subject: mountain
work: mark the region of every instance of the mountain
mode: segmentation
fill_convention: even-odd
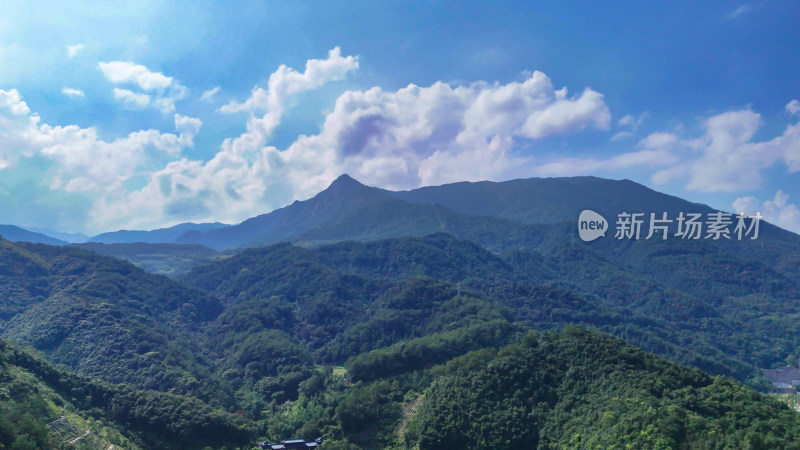
[[[585,243],[577,237],[576,202],[585,197],[613,223],[619,208],[675,212],[711,211],[629,182],[591,178],[528,180],[500,183],[458,183],[416,194],[419,199],[365,186],[345,175],[314,197],[227,228],[184,233],[177,240],[201,242],[227,251],[222,254],[196,244],[94,243],[60,247],[0,240],[0,336],[70,368],[47,379],[32,363],[13,364],[3,379],[36,379],[40,390],[54,389],[61,397],[34,401],[66,402],[79,418],[96,418],[119,432],[102,431],[108,444],[126,439],[144,448],[242,447],[245,441],[324,437],[328,448],[550,448],[573,447],[688,448],[797,448],[798,416],[779,401],[750,388],[771,389],[759,370],[796,362],[800,352],[800,237],[763,222],[759,240],[603,239]],[[0,407],[16,411],[13,425],[0,420],[0,436],[20,437],[18,424],[40,425],[57,410],[44,408],[32,418],[0,388]],[[513,199],[524,194],[562,197],[542,202],[548,213],[531,213],[532,202]],[[71,369],[80,380],[61,388],[56,384]],[[125,258],[174,278],[151,274],[115,257]]]
[[[194,398],[151,391],[138,390],[126,385],[113,385],[77,375],[0,339],[0,379],[3,383],[0,389],[0,448],[18,449],[70,448],[103,449],[120,448],[133,449],[197,448],[207,444],[216,447],[227,445],[241,445],[250,442],[253,425],[243,418],[212,407]]]
[[[707,212],[712,210],[707,206],[688,202],[679,198],[660,193],[629,180],[612,180],[595,177],[540,178],[520,179],[502,182],[463,182],[420,188],[408,191],[385,191],[388,195],[411,203],[422,204],[438,204],[459,213],[500,218],[526,224],[537,223],[556,223],[566,221],[576,221],[581,210],[590,209],[598,212],[609,218],[622,211],[635,212],[647,212],[655,210],[672,214],[680,211]]]
[[[223,364],[215,370],[234,381],[239,398],[254,390],[278,401],[276,406],[258,402],[252,405],[272,412],[264,434],[272,439],[293,434],[310,438],[330,426],[342,431],[325,435],[344,448],[408,448],[523,448],[533,441],[548,446],[712,447],[790,447],[796,443],[796,414],[779,403],[731,380],[673,364],[597,332],[570,327],[574,324],[609,332],[672,360],[745,379],[756,375],[756,362],[781,362],[787,353],[795,351],[796,315],[770,310],[779,306],[778,299],[752,297],[747,308],[728,294],[722,280],[710,280],[705,292],[680,291],[641,271],[605,258],[603,253],[583,244],[549,253],[518,251],[497,255],[473,243],[440,233],[426,237],[338,243],[311,248],[283,244],[251,249],[191,271],[181,279],[191,285],[214,292],[226,306],[205,337]],[[741,288],[756,292],[760,281],[780,292],[781,277],[773,273],[773,280],[740,279]],[[566,327],[564,334],[524,333],[525,328],[546,329]],[[777,337],[766,324],[780,322],[787,334]],[[341,364],[344,369],[306,369]],[[484,424],[478,432],[472,424]]]
[[[209,248],[198,245],[167,244],[129,243],[105,244],[93,242],[72,245],[104,255],[126,260],[148,272],[173,277],[184,273],[196,266],[211,262],[219,253]]]
[[[554,238],[541,245],[530,245],[529,241],[517,238],[514,245],[498,245],[496,239],[477,236],[457,230],[447,231],[501,251],[520,246],[530,249],[546,249],[550,244],[560,245],[568,240],[576,239],[577,218],[582,210],[589,209],[601,214],[612,224],[620,212],[644,213],[645,221],[649,220],[649,213],[655,213],[659,218],[663,212],[674,221],[680,212],[706,214],[714,212],[712,208],[658,192],[629,180],[611,180],[594,177],[568,177],[564,178],[537,178],[514,180],[503,182],[463,182],[399,192],[383,191],[392,197],[416,204],[438,204],[454,212],[467,215],[474,221],[481,217],[490,217],[509,221],[501,226],[514,235],[520,233],[514,225],[551,224],[568,224],[559,231],[552,230],[547,233]],[[800,255],[800,237],[796,234],[762,221],[757,242],[735,239],[705,240],[689,244],[716,247],[743,259],[761,264],[768,261],[771,268],[800,283],[800,266],[797,255]],[[644,239],[629,243],[616,241],[610,234],[605,239],[595,242],[594,247],[601,248],[606,255],[626,262],[633,249],[647,248],[660,245]],[[672,222],[669,229],[673,236],[677,229],[676,222]],[[677,238],[666,245],[682,245]],[[642,237],[646,236],[649,225],[644,225]]]
[[[285,317],[291,336],[339,334],[338,341],[351,334],[346,323],[358,324],[359,345],[349,348],[365,350],[375,336],[413,337],[408,334],[395,335],[395,323],[424,322],[420,317],[385,311],[367,298],[392,291],[382,285],[398,283],[400,287],[421,276],[460,286],[484,303],[493,316],[539,329],[574,324],[593,327],[617,336],[671,360],[696,367],[713,374],[724,374],[756,383],[759,368],[794,359],[799,347],[792,336],[800,332],[798,306],[800,288],[796,282],[760,263],[744,260],[704,242],[642,243],[642,249],[628,250],[628,264],[589,244],[550,246],[546,251],[516,250],[497,255],[474,243],[441,233],[420,238],[389,239],[365,243],[345,242],[306,249],[285,244],[250,250],[196,269],[181,277],[182,282],[217,295],[229,311],[241,302],[278,296],[311,315]],[[324,361],[336,362],[336,355],[349,355],[338,350]],[[392,318],[391,323],[371,320],[370,316]],[[343,320],[335,329],[325,320]],[[300,341],[303,345],[318,349],[320,344]],[[299,327],[310,320],[307,331],[299,332]],[[770,333],[777,328],[787,334]]]
[[[331,448],[509,449],[532,448],[793,448],[798,445],[800,417],[786,405],[726,378],[709,376],[697,370],[675,365],[601,333],[570,327],[561,332],[529,332],[510,345],[472,351],[425,369],[348,385],[349,372],[323,371],[302,385],[300,397],[274,412],[266,431],[309,437],[317,430],[335,428],[341,432],[326,434]],[[390,350],[372,352],[407,356],[422,361],[474,337],[468,334],[460,336],[436,336],[399,343]]]
[[[55,362],[66,365],[85,375],[115,383],[124,382],[140,388],[188,394],[217,403],[231,402],[224,384],[210,376],[202,361],[202,353],[195,341],[195,336],[206,323],[216,318],[222,309],[217,299],[174,282],[165,277],[147,273],[126,262],[73,247],[57,247],[40,244],[14,243],[2,240],[0,246],[0,335],[19,344],[29,345],[42,352]]]
[[[343,175],[338,178],[326,189],[311,199],[304,201],[297,201],[290,205],[267,214],[254,217],[234,226],[205,232],[197,230],[185,234],[178,239],[177,243],[190,243],[201,244],[219,250],[254,243],[273,243],[287,240],[308,230],[322,228],[336,223],[366,208],[382,205],[393,201],[380,190],[363,185],[347,175]]]
[[[26,242],[41,243],[60,246],[61,245],[67,245],[67,242],[48,236],[44,234],[31,231],[12,225],[0,225],[0,235],[3,238],[13,242]]]
[[[228,225],[216,222],[214,223],[184,223],[171,227],[152,230],[148,231],[134,230],[123,230],[99,234],[88,239],[88,242],[92,242],[108,244],[121,243],[175,243],[178,238],[185,233],[194,231],[201,232],[227,227]]]
[[[334,266],[320,263],[310,250],[285,244],[279,244],[268,248],[248,250],[227,260],[194,269],[182,279],[191,285],[211,292],[223,302],[225,310],[206,330],[204,342],[219,363],[214,369],[220,376],[229,377],[240,396],[255,389],[268,398],[285,400],[297,398],[300,382],[313,374],[313,366],[329,364],[340,365],[357,354],[393,344],[400,340],[420,337],[435,333],[459,330],[477,335],[472,345],[461,348],[461,353],[487,345],[506,343],[518,328],[509,323],[510,310],[473,292],[457,295],[458,288],[451,283],[426,277],[409,276],[398,282],[340,271]],[[265,407],[262,400],[251,405],[257,411]]]
[[[479,367],[439,378],[426,390],[407,427],[404,442],[424,449],[481,448],[504,449],[529,448],[788,448],[796,446],[800,437],[797,427],[800,416],[771,399],[763,397],[724,378],[712,378],[700,372],[673,365],[613,338],[581,329],[569,328],[560,334],[530,333],[518,344],[505,348]]]
[[[422,236],[437,232],[446,232],[501,252],[518,248],[541,249],[550,244],[576,239],[577,216],[584,209],[591,209],[602,214],[612,224],[620,212],[642,212],[648,220],[650,213],[667,213],[673,220],[669,227],[672,234],[676,231],[675,219],[680,212],[708,214],[715,211],[711,208],[658,192],[628,180],[608,180],[594,177],[536,178],[498,182],[458,183],[399,192],[393,192],[366,186],[343,174],[325,190],[313,197],[226,228],[204,232],[192,231],[179,237],[176,242],[201,244],[219,251],[265,245],[285,241],[306,245],[316,245],[347,240],[363,241],[404,236]],[[746,241],[722,239],[711,243],[748,259],[773,261],[784,272],[800,278],[800,266],[794,252],[786,251],[787,246],[800,252],[800,240],[796,234],[762,222],[758,247]],[[567,223],[569,228],[552,228]],[[606,242],[614,242],[613,235],[606,238]],[[642,232],[646,236],[648,228],[645,224]]]
[[[595,242],[583,243],[576,235],[578,210],[588,205],[614,219],[613,208],[645,212],[708,212],[712,209],[653,191],[630,181],[615,181],[589,177],[519,180],[501,183],[462,183],[401,193],[399,197],[418,194],[413,203],[399,199],[397,194],[365,186],[344,175],[329,188],[313,198],[251,220],[247,229],[234,226],[223,231],[235,239],[208,245],[261,245],[276,240],[287,240],[306,247],[349,240],[363,241],[444,232],[499,254],[513,266],[527,268],[526,282],[547,284],[597,299],[590,324],[669,358],[714,373],[728,374],[743,381],[757,375],[756,369],[796,357],[798,346],[793,340],[772,336],[764,330],[779,329],[789,333],[800,332],[795,323],[800,317],[800,263],[800,236],[762,222],[758,240],[662,239],[619,240],[610,235]],[[555,323],[581,323],[581,311],[566,311],[565,318],[541,322],[539,312],[527,310],[524,296],[512,300],[504,290],[499,296],[532,326],[551,326]],[[553,223],[523,223],[530,220],[547,220],[529,215],[535,203],[514,198],[549,198],[544,204],[549,216],[573,218]],[[661,325],[649,331],[630,332],[625,322],[610,321],[602,316],[617,315],[635,320],[654,321]],[[275,233],[257,238],[260,224],[268,224]],[[523,276],[516,274],[503,279],[497,290]],[[230,283],[223,277],[209,277],[204,283]],[[460,212],[438,203],[415,203],[420,201],[442,201]],[[204,236],[211,239],[216,231]]]
[[[505,248],[510,235],[524,235],[528,230],[525,225],[504,219],[461,214],[437,204],[416,204],[397,199],[383,190],[366,186],[343,174],[325,190],[308,200],[295,202],[288,206],[224,229],[207,232],[190,232],[180,237],[177,242],[200,244],[219,250],[235,251],[238,247],[252,247],[287,241],[309,245],[316,245],[347,240],[363,241],[404,236],[420,236],[443,231],[462,237],[474,239],[490,247]]]
[[[561,332],[527,332],[510,345],[472,351],[410,374],[381,377],[369,382],[348,383],[344,374],[328,367],[313,372],[301,385],[299,398],[282,403],[260,426],[239,414],[232,414],[210,406],[194,398],[105,383],[74,374],[0,340],[0,444],[5,448],[58,448],[66,442],[79,448],[102,449],[116,447],[133,449],[250,448],[257,433],[272,440],[275,435],[307,436],[323,432],[329,448],[499,448],[585,446],[648,448],[793,448],[800,440],[800,416],[777,401],[727,379],[672,364],[612,337],[572,326]],[[484,334],[472,336],[451,333],[443,340],[437,336],[398,343],[403,352],[424,360]]]
[[[246,441],[325,437],[332,448],[451,448],[508,447],[529,439],[555,446],[616,445],[681,447],[789,447],[797,442],[797,415],[782,404],[734,381],[667,362],[617,339],[622,338],[671,360],[751,382],[759,363],[779,364],[796,349],[797,319],[785,297],[795,288],[782,274],[752,265],[714,247],[645,247],[631,251],[629,265],[607,256],[603,248],[586,244],[547,244],[547,251],[517,250],[495,253],[474,242],[439,233],[428,236],[303,247],[285,243],[249,249],[195,268],[175,281],[145,272],[128,263],[79,248],[0,242],[0,336],[39,349],[44,356],[79,371],[78,382],[61,372],[32,372],[38,364],[17,365],[57,392],[77,415],[70,423],[77,424],[87,415],[114,424],[122,438],[102,431],[106,443],[127,439],[144,448],[237,447]],[[694,263],[719,267],[699,290],[649,272],[633,259],[659,257],[689,256]],[[521,226],[544,235],[561,236],[561,224]],[[464,416],[495,431],[476,434],[462,422]],[[25,423],[40,425],[59,411],[50,408]],[[20,414],[28,409],[17,402],[3,404],[0,389],[0,406]],[[758,273],[727,284],[725,273]],[[768,324],[780,324],[786,332],[777,335]],[[562,333],[530,330],[565,329]]]
[[[45,228],[29,227],[25,227],[30,231],[39,233],[61,240],[65,241],[69,243],[79,243],[86,242],[90,237],[82,233],[75,233],[63,232]]]

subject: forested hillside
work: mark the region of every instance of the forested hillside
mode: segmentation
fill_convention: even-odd
[[[165,277],[147,273],[126,262],[73,247],[58,247],[0,241],[0,296],[0,334],[16,342],[29,345],[43,352],[55,361],[70,366],[84,374],[113,382],[126,382],[141,388],[193,394],[210,401],[226,403],[229,399],[225,385],[210,377],[193,336],[221,312],[222,307],[216,298],[176,283]]]
[[[510,449],[519,448],[776,448],[795,447],[800,437],[800,415],[765,397],[723,378],[713,378],[698,371],[675,366],[607,336],[571,327],[561,334],[530,333],[520,343],[505,348],[479,369],[439,377],[424,393],[424,400],[411,419],[405,439],[427,449],[476,448]]]
[[[115,385],[75,375],[0,339],[0,448],[19,449],[77,448],[84,449],[105,449],[112,445],[127,449],[200,448],[207,445],[217,448],[228,445],[246,445],[255,436],[252,424],[242,417],[213,408],[195,398],[149,391],[141,391],[125,385]]]
[[[233,303],[283,294],[292,305],[299,301],[304,305],[324,304],[326,309],[302,307],[310,316],[286,321],[297,326],[305,320],[329,320],[344,317],[359,323],[358,329],[367,329],[375,319],[364,319],[375,311],[367,308],[369,293],[389,293],[419,276],[446,281],[452,293],[460,285],[465,294],[476,296],[505,319],[536,328],[549,328],[571,323],[598,328],[675,361],[700,368],[710,373],[731,375],[744,382],[758,375],[758,368],[793,359],[799,343],[795,283],[776,272],[702,244],[642,244],[643,251],[654,252],[645,268],[621,263],[590,246],[569,245],[544,251],[513,251],[498,256],[473,243],[438,234],[422,238],[393,239],[364,243],[347,242],[309,249],[284,244],[246,251],[227,260],[197,268],[183,278],[186,283],[215,293],[223,302]],[[392,335],[398,327],[425,319],[407,315],[381,325],[372,333]],[[660,276],[651,267],[663,264],[666,273]],[[785,331],[774,334],[776,326]],[[366,346],[370,339],[359,338]],[[715,271],[699,269],[706,265]]]

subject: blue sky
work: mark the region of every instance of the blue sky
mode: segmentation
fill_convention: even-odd
[[[635,7],[618,2],[487,3],[403,2],[132,2],[125,4],[59,2],[30,4],[4,1],[0,27],[0,223],[92,233],[121,228],[154,228],[191,220],[235,222],[314,195],[343,171],[370,185],[399,189],[456,181],[544,176],[590,175],[632,179],[652,188],[727,210],[761,210],[770,221],[800,233],[800,82],[800,4],[793,2],[673,2]]]

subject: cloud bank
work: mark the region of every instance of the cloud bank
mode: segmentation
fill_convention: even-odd
[[[658,185],[674,180],[686,180],[685,189],[704,192],[735,192],[758,188],[762,182],[762,172],[778,163],[783,163],[791,174],[800,171],[800,123],[789,124],[782,135],[766,141],[756,141],[752,139],[762,123],[761,115],[748,109],[728,112],[712,116],[704,121],[702,125],[704,132],[702,136],[691,139],[680,139],[675,135],[680,144],[673,152],[682,161],[653,174],[653,181]]]
[[[123,183],[137,173],[137,169],[149,162],[161,159],[173,159],[180,154],[182,148],[191,146],[201,124],[199,120],[175,114],[174,119],[178,134],[162,133],[156,130],[141,130],[111,141],[100,140],[96,128],[82,128],[76,125],[56,126],[41,123],[40,117],[32,112],[17,90],[0,90],[0,141],[5,142],[0,151],[0,169],[8,170],[21,160],[35,156],[42,156],[54,162],[56,167],[49,175],[51,189],[72,192],[89,192],[108,196],[121,195],[125,190]]]
[[[671,182],[683,183],[685,190],[709,193],[725,193],[740,192],[755,189],[762,185],[764,171],[780,163],[791,173],[800,172],[800,123],[789,124],[781,135],[768,140],[757,140],[753,138],[762,124],[761,115],[751,110],[747,109],[721,113],[702,120],[701,125],[702,134],[695,137],[686,137],[672,131],[652,133],[638,142],[636,150],[604,159],[582,157],[557,159],[543,163],[533,169],[530,173],[542,176],[559,176],[593,174],[637,167],[649,168],[655,170],[650,177],[655,185],[661,185]],[[629,124],[634,118],[626,118],[620,119]],[[786,108],[790,110],[791,102]]]
[[[428,86],[409,85],[393,91],[378,87],[341,92],[316,134],[301,135],[282,149],[270,143],[294,96],[352,76],[359,68],[358,56],[343,55],[339,48],[332,48],[324,59],[308,59],[302,72],[282,64],[269,77],[265,86],[255,86],[247,97],[219,106],[217,113],[243,118],[245,132],[223,140],[211,159],[192,159],[182,151],[192,147],[203,123],[198,119],[175,113],[175,102],[185,96],[188,90],[174,78],[135,63],[120,61],[101,62],[98,67],[112,86],[113,99],[128,109],[154,108],[173,115],[174,132],[168,133],[152,129],[135,131],[115,139],[102,139],[95,127],[45,125],[15,90],[0,91],[0,170],[7,170],[36,157],[53,163],[44,175],[51,190],[84,194],[93,199],[86,224],[90,230],[158,227],[189,220],[236,222],[315,194],[344,172],[366,183],[390,189],[407,189],[462,180],[504,179],[534,176],[559,176],[648,169],[655,183],[682,182],[688,190],[708,192],[734,192],[759,186],[763,170],[782,162],[790,172],[800,171],[800,124],[790,124],[780,136],[767,140],[754,140],[762,116],[748,109],[714,115],[702,121],[699,135],[687,137],[676,131],[655,132],[631,145],[621,142],[635,133],[647,114],[618,118],[612,140],[624,150],[612,157],[561,157],[542,142],[547,137],[597,130],[609,133],[613,119],[602,94],[588,87],[572,95],[540,71],[531,72],[523,81],[459,84],[436,82]],[[763,209],[775,208],[774,216],[793,227],[791,205],[780,194]],[[215,87],[202,93],[199,100],[212,101],[221,88]],[[796,101],[785,105],[790,116],[797,113]],[[64,95],[80,97],[79,91],[64,87]],[[757,200],[742,196],[739,205]]]
[[[282,206],[292,199],[307,198],[325,187],[339,174],[346,172],[367,183],[389,188],[407,188],[458,180],[472,180],[512,176],[532,164],[531,157],[514,154],[515,140],[536,140],[551,135],[571,133],[586,129],[608,129],[611,117],[601,93],[588,89],[571,97],[565,88],[555,89],[550,79],[541,72],[535,72],[525,81],[505,84],[480,82],[463,87],[440,82],[427,87],[411,85],[390,93],[379,88],[348,91],[340,95],[317,135],[300,135],[288,148],[281,149],[268,145],[269,137],[279,125],[291,95],[317,88],[329,82],[341,79],[358,68],[357,57],[343,56],[336,47],[323,60],[309,60],[303,73],[282,65],[271,75],[267,87],[256,87],[245,101],[227,103],[218,111],[225,114],[248,113],[247,130],[238,137],[226,139],[215,156],[206,162],[181,158],[150,174],[147,185],[121,198],[99,202],[93,212],[97,223],[109,223],[119,217],[141,218],[130,226],[147,226],[181,219],[237,221]]]

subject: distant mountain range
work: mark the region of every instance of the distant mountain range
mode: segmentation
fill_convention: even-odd
[[[123,230],[101,234],[87,239],[92,243],[115,244],[149,243],[157,246],[127,249],[119,245],[104,248],[102,253],[124,258],[134,262],[153,259],[150,255],[169,254],[182,260],[178,267],[182,271],[204,262],[207,256],[193,248],[171,246],[159,248],[156,244],[194,244],[229,253],[245,248],[288,242],[309,246],[349,240],[362,241],[445,232],[457,237],[473,241],[491,250],[501,252],[513,249],[546,250],[549,246],[572,242],[577,238],[576,221],[581,210],[590,209],[603,215],[611,222],[622,212],[661,213],[666,212],[673,220],[679,212],[712,213],[712,208],[658,192],[628,180],[611,180],[594,177],[536,178],[496,182],[462,182],[403,191],[390,191],[363,185],[347,175],[341,175],[328,188],[311,198],[246,220],[236,225],[217,223],[187,223],[151,231]],[[800,276],[797,258],[786,249],[798,248],[798,235],[762,222],[758,245],[738,240],[703,241],[700,245],[722,248],[750,260],[773,261],[780,272]],[[12,241],[26,241],[62,245],[68,242],[49,236],[9,225],[0,228],[0,234]],[[607,237],[591,244],[608,252],[619,252],[621,243]],[[164,267],[162,263],[149,267]]]
[[[612,220],[619,212],[666,212],[673,218],[680,212],[714,212],[712,208],[658,192],[629,180],[611,180],[593,177],[537,178],[512,180],[504,182],[462,182],[403,191],[392,191],[366,186],[347,175],[341,175],[328,188],[311,198],[246,220],[236,225],[217,223],[186,223],[154,230],[122,230],[100,234],[92,237],[43,229],[25,229],[8,225],[0,231],[8,240],[38,242],[59,246],[67,243],[92,242],[108,244],[139,243],[199,244],[219,251],[258,246],[287,241],[311,245],[344,240],[367,240],[410,235],[417,236],[443,231],[466,237],[475,232],[476,220],[482,229],[535,224],[553,224],[575,221],[582,210],[591,209]],[[780,231],[768,225],[769,233],[786,237],[792,233]]]
[[[23,242],[42,243],[52,245],[66,245],[69,243],[42,233],[32,231],[13,225],[0,225],[0,235],[7,240],[14,242]]]
[[[177,240],[183,235],[190,232],[205,232],[230,226],[222,223],[184,223],[171,227],[152,230],[148,231],[134,230],[122,230],[100,234],[87,239],[87,242],[92,242],[108,244],[123,243],[177,243]]]
[[[551,224],[575,220],[582,209],[591,209],[606,215],[613,215],[621,211],[650,211],[655,209],[672,214],[682,211],[711,212],[711,208],[657,192],[628,180],[616,181],[593,177],[547,178],[522,179],[503,182],[464,182],[397,192],[365,186],[347,175],[342,175],[325,190],[308,200],[295,202],[290,205],[231,226],[218,223],[204,224],[185,223],[173,227],[149,231],[135,231],[127,230],[105,233],[89,238],[88,242],[113,243],[162,243],[199,244],[219,251],[263,245],[284,241],[312,244],[351,239],[362,240],[410,235],[420,236],[439,231],[449,231],[471,225],[477,215],[483,217],[484,227],[504,224],[491,219],[498,219],[516,224]]]
[[[25,227],[27,230],[43,234],[51,237],[57,239],[70,243],[81,243],[86,242],[90,237],[82,233],[75,233],[63,232],[54,230],[47,228],[29,227]]]
[[[692,203],[654,191],[628,180],[616,181],[592,177],[552,178],[536,178],[503,182],[465,182],[396,192],[365,186],[347,175],[342,175],[325,190],[308,200],[295,202],[288,206],[223,229],[190,232],[180,237],[177,242],[199,244],[219,250],[248,246],[258,246],[282,241],[315,244],[345,240],[368,240],[409,235],[418,236],[443,231],[466,237],[479,229],[496,229],[532,224],[550,224],[576,220],[581,210],[589,208],[609,216],[623,210],[652,211],[655,205],[671,214],[682,210],[711,211],[709,207]]]
[[[183,223],[171,227],[152,230],[122,230],[103,233],[90,237],[82,233],[72,233],[62,232],[46,228],[28,227],[21,227],[14,225],[0,225],[0,234],[6,239],[13,242],[22,242],[45,243],[51,245],[60,245],[90,243],[112,244],[145,243],[155,244],[162,243],[174,243],[184,234],[195,231],[203,232],[230,226],[220,223]]]

